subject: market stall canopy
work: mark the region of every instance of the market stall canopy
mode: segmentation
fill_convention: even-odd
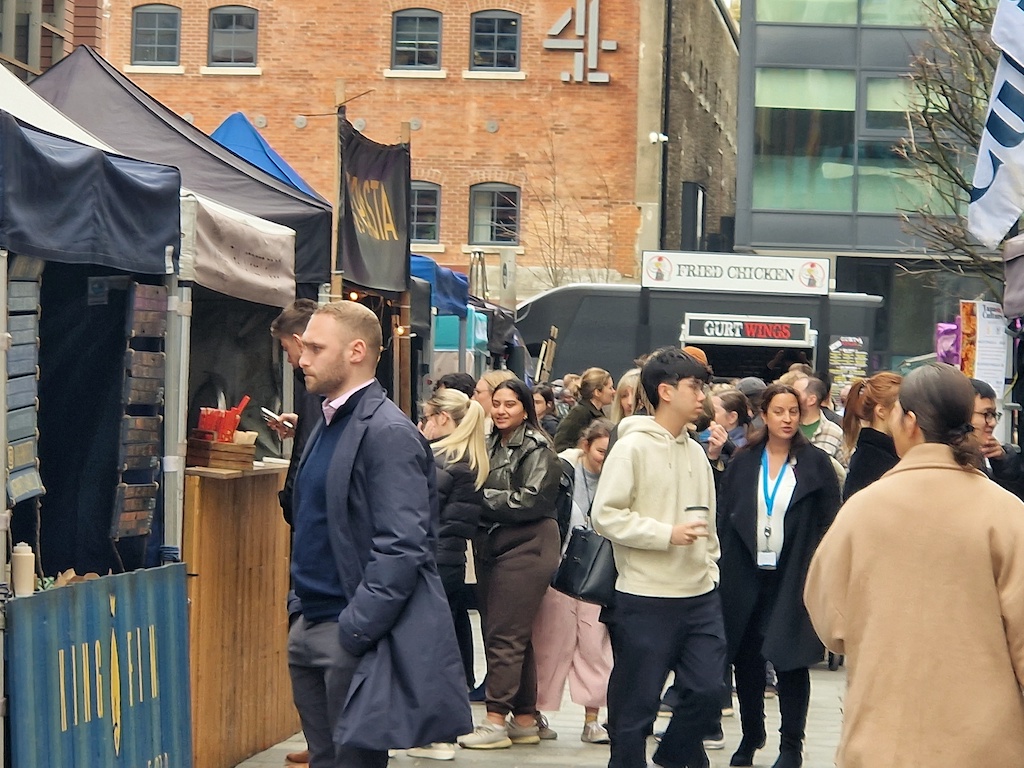
[[[241,112],[235,112],[227,117],[211,135],[214,140],[249,162],[293,187],[312,197],[323,200],[269,143]]]
[[[0,115],[0,247],[21,255],[70,264],[99,265],[134,273],[161,274],[174,272],[172,257],[180,240],[179,203],[180,176],[175,168],[122,157],[35,129],[23,123],[4,110]]]
[[[182,187],[181,191],[182,229],[179,274],[183,280],[193,280],[206,287],[229,296],[279,307],[287,306],[294,298],[294,270],[295,234],[293,230],[227,207]],[[64,137],[109,153],[116,153],[113,148],[96,138],[33,91],[4,67],[0,67],[0,96],[6,110],[23,122],[58,136]],[[237,259],[233,258],[236,253],[243,253],[259,267],[249,271],[240,270]]]
[[[129,156],[172,164],[181,170],[183,184],[194,192],[213,197],[224,204],[296,230],[295,277],[297,283],[317,284],[329,281],[332,217],[330,204],[304,194],[239,157],[148,95],[87,46],[81,46],[31,83],[32,89],[84,128]]]
[[[432,288],[432,305],[437,309],[438,315],[452,315],[462,318],[466,318],[469,295],[469,285],[467,276],[441,266],[428,257],[412,254],[411,259],[411,272],[412,276],[428,281]]]

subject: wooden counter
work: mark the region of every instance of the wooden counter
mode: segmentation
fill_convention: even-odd
[[[290,534],[279,505],[278,491],[283,485],[287,466],[278,464],[251,470],[188,468],[185,473],[183,555],[189,574],[197,575],[188,579],[193,717],[194,768],[230,768],[301,730],[293,704],[287,664],[287,629],[286,598],[289,586],[289,556]]]

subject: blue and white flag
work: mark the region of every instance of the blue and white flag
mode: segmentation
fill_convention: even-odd
[[[994,249],[1018,220],[1024,209],[1024,65],[1013,59],[1004,51],[997,68],[984,129],[980,143],[968,214],[968,229],[982,244]],[[1024,45],[1021,39],[1012,41],[1017,48]]]
[[[1019,63],[1024,63],[1024,3],[1020,0],[1000,0],[994,18],[991,36],[996,45],[1013,60]]]

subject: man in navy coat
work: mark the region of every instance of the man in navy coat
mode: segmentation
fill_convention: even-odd
[[[450,740],[472,729],[464,675],[434,556],[438,517],[433,456],[411,421],[389,400],[374,376],[382,345],[381,323],[372,311],[352,301],[320,306],[303,332],[300,362],[308,391],[324,396],[323,419],[310,437],[300,463],[293,497],[295,532],[291,573],[302,614],[290,628],[288,656],[294,698],[309,747],[311,768],[376,768],[387,765],[389,748],[404,748]]]

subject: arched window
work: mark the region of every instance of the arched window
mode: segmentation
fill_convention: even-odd
[[[471,57],[470,68],[476,70],[520,70],[520,36],[521,18],[518,14],[505,11],[489,10],[473,14],[471,18]]]
[[[255,9],[242,6],[221,6],[210,10],[209,27],[209,66],[257,66],[258,13]]]
[[[440,186],[436,184],[419,181],[412,181],[411,189],[410,211],[411,215],[410,226],[410,237],[412,241],[424,243],[439,243]]]
[[[423,9],[409,9],[393,13],[392,64],[393,69],[439,69],[441,57],[441,14],[435,11]]]
[[[496,244],[500,245],[519,244],[520,208],[520,188],[511,185],[496,183],[486,183],[472,186],[470,192],[471,207],[470,216],[471,227],[470,234],[470,244]]]
[[[180,9],[169,5],[153,4],[134,7],[132,14],[132,47],[131,64],[138,65],[175,66],[179,64],[180,52]]]

